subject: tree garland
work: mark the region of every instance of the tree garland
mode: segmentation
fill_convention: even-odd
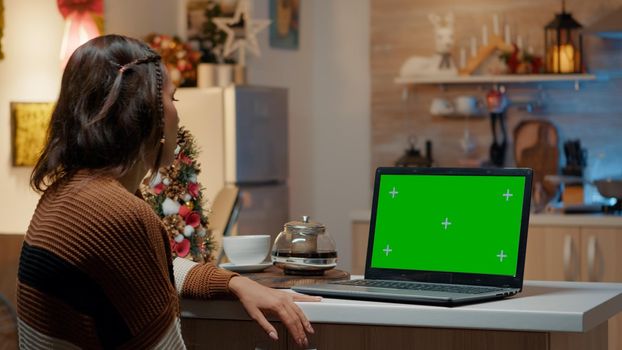
[[[171,166],[160,169],[147,185],[140,186],[143,196],[162,220],[169,235],[173,257],[179,257],[201,262],[213,260],[211,254],[214,248],[214,244],[211,233],[207,230],[208,219],[203,210],[203,189],[197,180],[197,176],[200,172],[200,165],[196,160],[198,152],[193,135],[183,127],[179,128],[177,136],[177,146],[175,150],[175,160]]]

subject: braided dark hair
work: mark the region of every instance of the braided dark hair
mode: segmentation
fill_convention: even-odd
[[[40,192],[62,178],[69,176],[82,169],[94,169],[119,177],[125,174],[145,152],[160,146],[153,170],[159,167],[162,145],[160,141],[164,133],[164,115],[162,93],[164,78],[160,57],[142,41],[118,35],[106,35],[91,40],[77,49],[70,58],[63,74],[60,95],[53,113],[48,133],[48,141],[31,175],[31,187]]]
[[[162,136],[154,164],[152,169],[154,174],[155,174],[161,165],[161,161],[164,143],[165,141],[163,132],[164,128],[164,110],[162,97],[163,79],[162,70],[159,64],[156,68],[156,84],[158,93],[157,98],[157,103],[159,115],[163,116],[158,120],[158,129],[162,130]]]

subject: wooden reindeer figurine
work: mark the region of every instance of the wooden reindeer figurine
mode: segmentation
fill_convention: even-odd
[[[450,13],[445,16],[444,23],[439,15],[433,14],[429,14],[428,18],[434,26],[435,32],[436,53],[431,56],[412,56],[403,64],[400,70],[401,77],[425,75],[457,75],[457,70],[451,58],[451,52],[454,42],[454,32],[453,28],[454,18],[453,13]]]

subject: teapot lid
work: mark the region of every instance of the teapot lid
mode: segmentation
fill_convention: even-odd
[[[325,232],[325,225],[321,224],[321,223],[309,221],[310,217],[305,215],[306,216],[302,216],[302,221],[293,221],[289,222],[284,225],[286,231],[295,233],[308,234],[320,234]]]

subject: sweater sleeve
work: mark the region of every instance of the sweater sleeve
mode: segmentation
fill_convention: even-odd
[[[230,278],[240,275],[239,274],[218,268],[213,264],[209,263],[201,264],[185,259],[177,257],[173,262],[173,266],[175,278],[175,285],[180,296],[187,298],[208,299],[231,294],[228,287]]]

